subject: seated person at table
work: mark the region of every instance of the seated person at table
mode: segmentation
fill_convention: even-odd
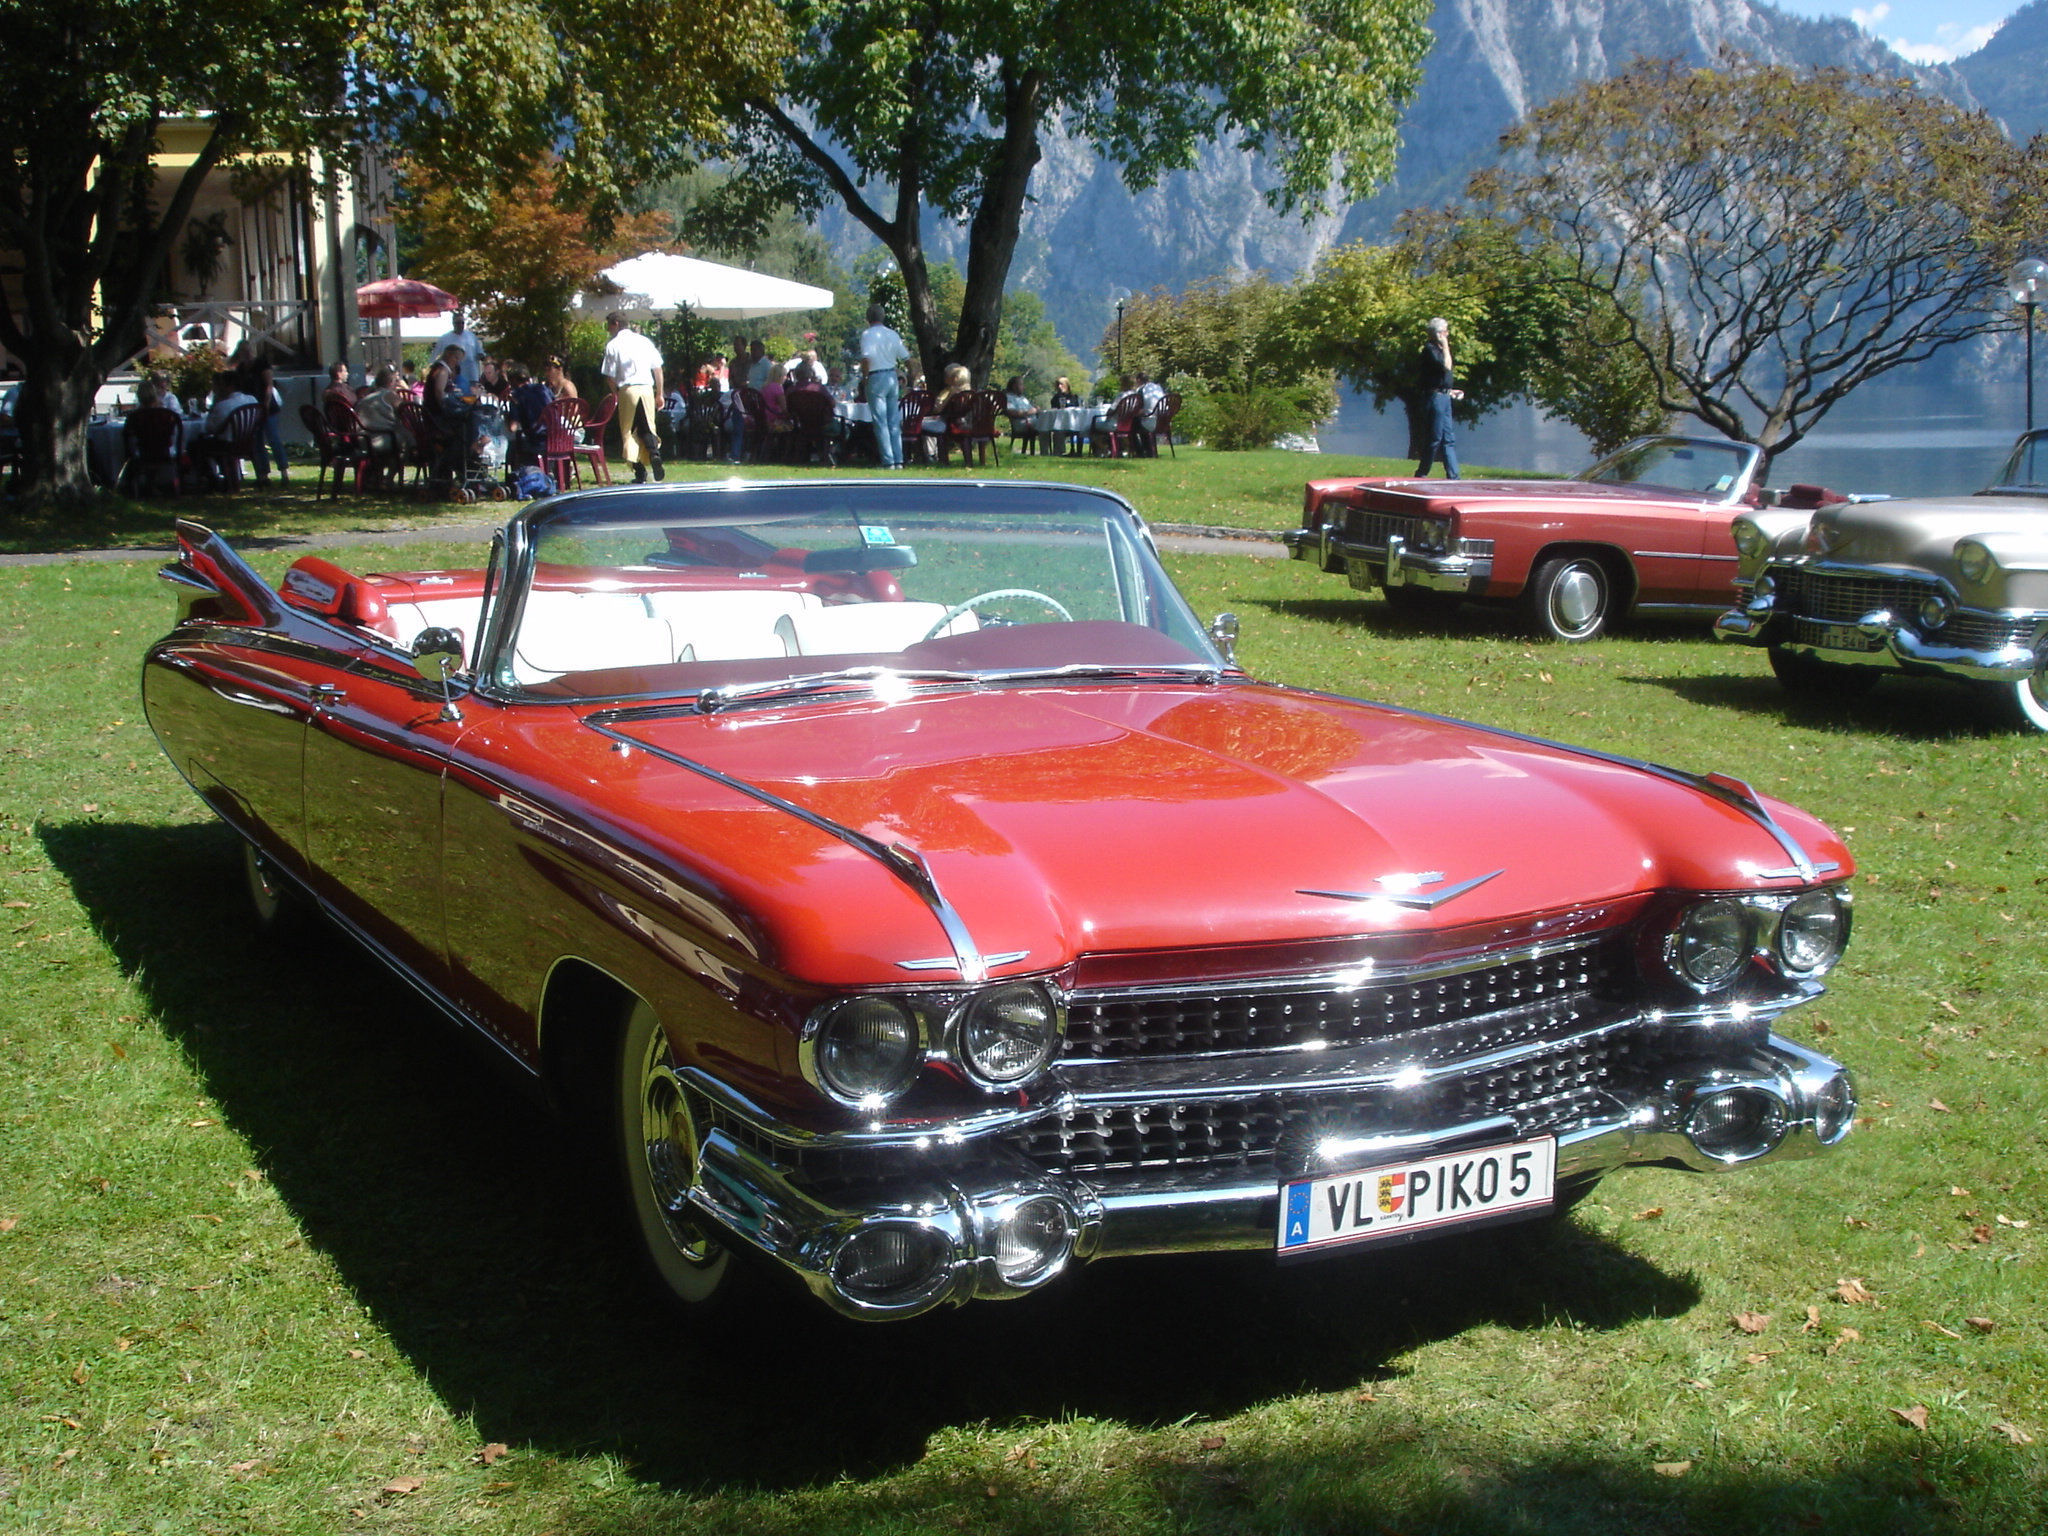
[[[473,437],[473,403],[461,393],[460,379],[465,353],[461,345],[449,344],[435,361],[426,376],[423,401],[429,419],[444,429],[446,437],[434,475],[438,478],[458,473]]]
[[[192,445],[192,454],[202,479],[209,485],[216,484],[225,478],[224,467],[228,455],[236,452],[233,440],[225,436],[229,420],[239,408],[258,404],[254,397],[245,392],[234,373],[217,375],[213,391],[213,402]]]
[[[162,369],[155,369],[149,373],[149,383],[156,389],[159,405],[163,408],[184,414],[185,408],[182,402],[172,389],[172,383],[169,373]]]
[[[545,415],[555,396],[545,382],[534,380],[523,363],[513,361],[505,368],[505,380],[510,390],[509,422],[510,428],[510,462],[516,465],[539,462],[545,446],[546,436]]]
[[[1072,390],[1068,376],[1061,376],[1056,379],[1055,388],[1048,401],[1048,409],[1068,409],[1080,407],[1083,403],[1079,395]]]
[[[480,361],[478,388],[484,394],[501,398],[507,394],[508,386],[498,359],[487,355]]]
[[[554,399],[580,398],[578,388],[568,376],[564,359],[559,356],[550,356],[545,362],[542,373],[542,379]]]
[[[398,468],[400,456],[399,423],[397,413],[399,394],[397,370],[386,364],[378,370],[371,385],[356,397],[354,408],[369,454],[369,465],[365,480],[368,488],[377,489],[393,476]]]
[[[146,381],[137,388],[137,407],[123,423],[123,458],[133,466],[145,466],[149,483],[158,483],[163,470],[173,468],[183,452],[184,422],[176,413],[166,413],[160,392],[153,383]],[[147,440],[152,434],[152,416],[168,424],[160,438],[153,442]],[[143,482],[138,471],[138,486]]]
[[[785,402],[786,370],[782,363],[772,363],[769,367],[766,382],[759,388],[765,408],[767,429],[770,433],[785,433],[791,429]]]
[[[854,397],[854,392],[846,383],[842,367],[836,363],[827,367],[825,388],[836,402],[850,402]]]
[[[950,448],[950,435],[946,406],[957,397],[972,392],[969,372],[963,365],[954,364],[947,367],[942,388],[933,398],[931,412],[921,420],[920,429],[926,462],[931,462],[935,445],[942,463]]]
[[[353,408],[357,400],[357,392],[350,387],[348,364],[338,361],[329,365],[327,372],[328,383],[322,397],[322,410],[329,404],[339,403]]]
[[[1035,410],[1025,393],[1022,376],[1013,376],[1005,386],[1004,411],[1011,421],[1015,435],[1021,438],[1034,438],[1038,432],[1034,422]]]

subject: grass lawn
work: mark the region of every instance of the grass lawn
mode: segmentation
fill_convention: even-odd
[[[509,508],[488,504],[467,508],[403,497],[319,496],[307,467],[284,490],[139,501],[110,497],[88,509],[30,520],[0,503],[0,553],[60,551],[86,548],[165,545],[174,515],[196,519],[242,543],[317,533],[393,530],[458,522],[496,523]],[[912,474],[1055,480],[1105,486],[1127,496],[1154,521],[1275,530],[1298,525],[1305,479],[1347,475],[1387,475],[1411,472],[1411,461],[1332,454],[1310,455],[1274,450],[1220,454],[1183,445],[1176,455],[1156,460],[1026,456],[1006,452],[986,470],[912,470]],[[801,469],[777,465],[747,466],[736,471],[727,465],[671,460],[668,479],[776,478],[865,475],[876,471]],[[631,468],[616,458],[609,465],[615,480],[630,481]]]
[[[1719,1178],[1626,1170],[1550,1233],[1472,1237],[1281,1271],[1259,1254],[1119,1261],[1084,1270],[1035,1299],[869,1328],[775,1297],[695,1327],[629,1288],[559,1132],[407,992],[334,936],[273,949],[245,917],[235,841],[203,816],[138,719],[136,658],[170,615],[145,563],[0,568],[0,1065],[10,1089],[0,1113],[0,1532],[472,1532],[608,1536],[658,1532],[1345,1533],[2017,1532],[2042,1530],[2048,1501],[2048,1318],[2044,1318],[2048,897],[2041,830],[2048,743],[1991,730],[1953,687],[1893,681],[1838,711],[1788,704],[1756,653],[1710,643],[1701,627],[1640,626],[1588,647],[1535,646],[1484,615],[1422,629],[1299,563],[1185,555],[1171,561],[1200,612],[1238,611],[1254,672],[1737,774],[1829,817],[1859,853],[1858,934],[1829,996],[1793,1024],[1859,1072],[1867,1123],[1836,1155]],[[1187,457],[1095,467],[1159,521],[1290,520],[1303,471],[1334,459]]]

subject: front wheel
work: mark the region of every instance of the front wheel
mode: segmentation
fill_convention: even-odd
[[[2033,668],[2028,677],[2017,682],[1985,685],[1991,694],[2004,724],[2011,728],[2039,733],[2048,733],[2048,640],[2035,653]]]
[[[1531,630],[1540,638],[1573,643],[1593,640],[1603,633],[1610,619],[1613,601],[1613,582],[1609,570],[1600,559],[1583,554],[1550,559],[1538,566],[1523,597]]]
[[[1768,652],[1771,669],[1783,688],[1797,697],[1821,700],[1861,696],[1874,687],[1881,675],[1881,669],[1826,661],[1808,652],[1796,651],[1780,645],[1771,645]]]
[[[620,1032],[611,1128],[631,1217],[640,1245],[657,1278],[675,1299],[696,1308],[725,1293],[731,1258],[707,1220],[695,1210],[687,1198],[697,1179],[699,1131],[676,1068],[673,1049],[652,1007],[636,998]]]

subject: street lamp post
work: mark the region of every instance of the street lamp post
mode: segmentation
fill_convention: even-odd
[[[2014,264],[2008,278],[2012,301],[2022,310],[2025,330],[2025,427],[2030,433],[2034,428],[2034,312],[2044,290],[2048,290],[2048,264],[2037,258],[2026,256]]]
[[[1117,304],[1117,370],[1120,377],[1123,372],[1123,322],[1125,301],[1119,300]]]

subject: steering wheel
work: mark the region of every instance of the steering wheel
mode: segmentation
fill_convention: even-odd
[[[921,639],[928,641],[934,638],[958,617],[985,602],[1003,598],[1026,598],[1042,604],[1056,614],[1059,621],[1072,622],[1073,618],[1069,610],[1053,597],[1033,589],[1011,588],[981,592],[949,608]]]

